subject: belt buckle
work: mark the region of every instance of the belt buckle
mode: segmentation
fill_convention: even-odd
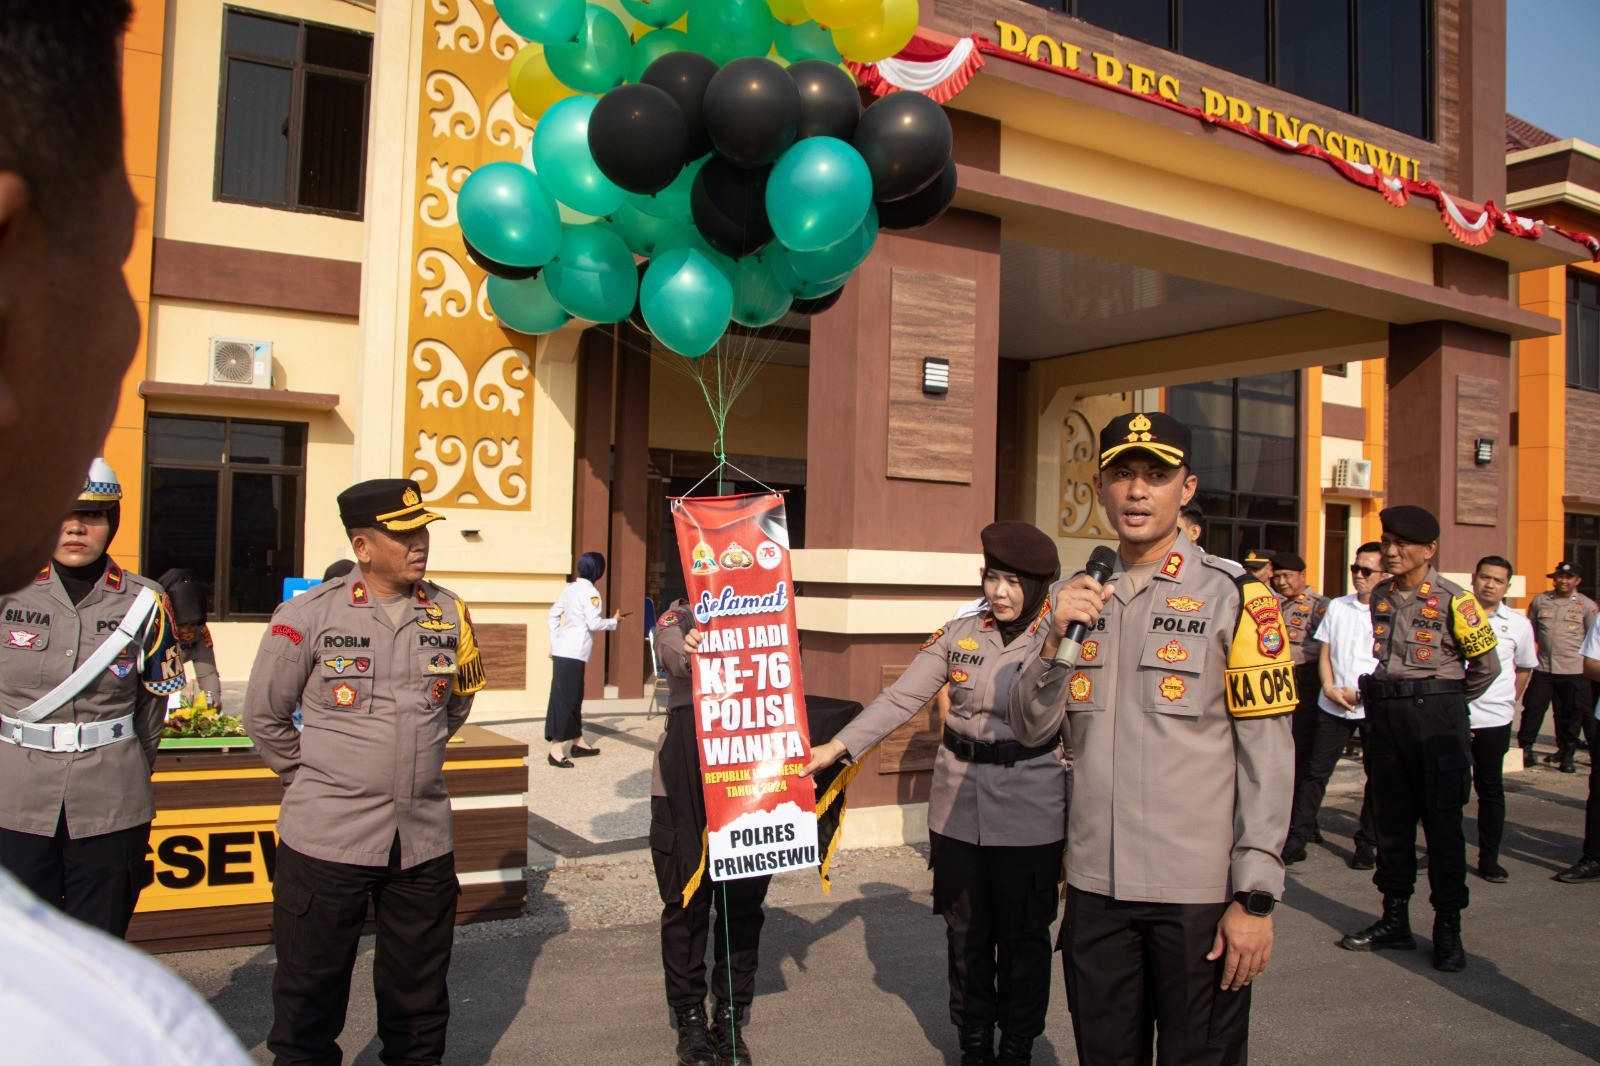
[[[73,722],[67,723],[55,723],[52,727],[53,732],[52,739],[55,751],[81,751],[81,727],[79,723]]]
[[[973,762],[977,760],[977,742],[959,734],[954,734],[957,742],[956,752],[964,761]]]

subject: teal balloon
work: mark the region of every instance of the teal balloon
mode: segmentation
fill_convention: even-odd
[[[640,82],[644,73],[654,61],[664,55],[674,52],[692,50],[688,35],[682,31],[668,28],[655,30],[642,36],[634,43],[629,74],[627,80],[632,83]]]
[[[695,248],[684,247],[653,258],[640,283],[639,306],[646,323],[656,338],[673,351],[692,359],[697,358],[713,347],[726,330],[734,305],[733,289],[725,275]]]
[[[851,234],[839,242],[817,251],[796,251],[790,248],[787,258],[796,275],[809,282],[829,280],[846,276],[860,266],[869,256],[878,235],[879,224],[876,206],[869,204],[867,215]]]
[[[775,18],[772,26],[774,45],[779,55],[792,63],[814,58],[837,65],[843,58],[834,44],[831,32],[818,25],[814,20],[791,26]]]
[[[550,293],[544,272],[532,278],[513,281],[490,275],[486,289],[490,306],[498,319],[506,326],[519,332],[536,335],[548,333],[566,324],[572,317]]]
[[[627,194],[626,199],[644,213],[687,223],[692,219],[690,200],[694,181],[700,169],[710,159],[709,155],[690,162],[675,180],[664,189],[654,194]]]
[[[541,275],[561,307],[574,317],[598,323],[612,323],[624,318],[632,311],[638,292],[638,276],[633,256],[620,236],[607,227],[598,225],[568,226],[563,234],[560,250]]]
[[[595,164],[588,145],[588,123],[598,100],[592,97],[574,96],[561,101],[549,108],[536,124],[533,140],[533,159],[541,181],[557,200],[576,211],[595,216],[605,216],[616,210],[628,196],[627,192],[607,179]]]
[[[584,23],[573,42],[546,46],[544,55],[551,71],[561,83],[580,93],[602,94],[622,84],[630,69],[632,41],[621,21],[609,10],[590,4],[584,12]]]
[[[748,256],[736,261],[733,282],[733,302],[732,319],[741,325],[753,328],[770,325],[783,317],[792,304],[792,294],[780,284],[769,266],[757,256]]]
[[[773,19],[766,0],[690,0],[688,7],[688,35],[694,50],[703,53],[721,66],[734,59],[747,56],[767,56],[773,45]]]
[[[737,262],[730,257],[713,249],[694,225],[690,223],[676,228],[658,242],[656,256],[660,257],[670,252],[685,249],[694,250],[719,270],[732,284],[737,272]]]
[[[674,235],[686,225],[683,221],[647,214],[629,200],[616,210],[611,219],[630,249],[637,255],[647,258],[655,257],[663,240]]]
[[[822,136],[802,139],[789,148],[775,165],[769,177],[766,192],[768,215],[776,237],[792,251],[819,251],[847,238],[863,221],[872,202],[872,178],[863,157],[852,146],[836,138]]]
[[[583,25],[586,4],[581,0],[497,0],[495,8],[502,21],[518,35],[544,45],[553,45],[572,41],[577,37]]]
[[[689,7],[689,0],[621,0],[623,8],[639,22],[652,27],[667,27],[683,16]]]
[[[796,271],[792,261],[792,253],[775,240],[759,253],[759,258],[772,274],[778,286],[792,297],[814,298],[827,293],[810,293],[816,285],[835,282],[842,284],[847,275],[813,281],[803,277]]]
[[[560,244],[561,226],[554,199],[532,172],[513,162],[492,162],[476,168],[463,184],[457,200],[457,213],[464,237],[480,252],[493,261],[516,267],[538,267],[549,261]]]
[[[796,299],[815,299],[828,295],[841,288],[848,280],[848,275],[816,282],[804,282],[795,296]]]

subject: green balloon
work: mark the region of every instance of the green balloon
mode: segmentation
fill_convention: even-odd
[[[612,220],[632,252],[647,259],[656,255],[664,240],[674,236],[687,225],[683,221],[648,214],[631,202],[625,202],[612,216]]]
[[[568,226],[564,231],[560,251],[542,273],[551,293],[563,308],[574,317],[598,323],[618,322],[631,312],[637,295],[638,275],[632,255],[621,237],[607,227],[596,225]]]
[[[621,0],[623,8],[641,23],[653,27],[668,27],[684,15],[689,5],[689,0]]]
[[[781,319],[792,303],[792,295],[780,284],[768,265],[757,256],[748,256],[735,262],[732,319],[742,325],[753,328],[769,325]]]
[[[692,219],[690,199],[694,182],[699,171],[710,158],[710,154],[690,162],[675,180],[664,189],[654,194],[628,194],[626,199],[644,213],[687,223]]]
[[[654,335],[670,349],[691,359],[697,358],[713,347],[726,330],[733,307],[733,293],[727,278],[695,249],[686,247],[669,252],[652,260],[643,277],[639,290],[639,305],[646,323]]]
[[[622,84],[630,69],[632,41],[621,21],[609,10],[589,4],[584,12],[584,24],[574,42],[546,46],[544,54],[551,71],[560,82],[579,93],[602,94]]]
[[[737,264],[734,259],[712,248],[695,226],[691,223],[677,228],[662,238],[657,244],[656,257],[661,257],[671,252],[686,249],[694,250],[719,270],[732,284],[736,275]]]
[[[651,63],[662,56],[673,52],[692,50],[688,35],[680,30],[667,28],[655,30],[640,37],[633,46],[630,72],[627,80],[632,83],[638,83]]]
[[[791,249],[787,250],[787,260],[799,277],[809,282],[827,281],[848,275],[863,263],[870,253],[878,234],[879,224],[876,204],[869,206],[867,215],[852,233],[840,241],[817,251],[799,251]]]
[[[813,20],[791,26],[775,18],[772,26],[774,42],[778,54],[791,63],[814,59],[836,64],[843,60],[834,44],[831,32],[821,27]]]
[[[513,32],[532,41],[547,45],[573,41],[582,27],[585,3],[581,0],[497,0],[496,13]]]
[[[735,59],[748,56],[765,56],[770,52],[773,41],[773,19],[766,0],[690,0],[688,11],[688,33],[693,49],[704,54],[721,66]]]
[[[545,273],[530,278],[512,281],[491,275],[488,280],[487,289],[489,303],[497,318],[508,327],[519,332],[535,335],[549,333],[570,321],[572,316],[558,303],[548,289]]]

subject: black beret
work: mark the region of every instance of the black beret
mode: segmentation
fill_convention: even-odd
[[[1552,572],[1546,577],[1565,576],[1582,576],[1582,569],[1581,565],[1575,562],[1565,560],[1558,563]]]
[[[207,617],[206,603],[207,599],[205,588],[196,580],[179,580],[166,587],[173,619],[178,625],[193,626],[206,622]]]
[[[393,478],[369,480],[352,486],[337,496],[341,520],[347,530],[369,527],[401,532],[419,528],[443,517],[424,508],[418,483],[413,480]]]
[[[1271,562],[1275,570],[1296,571],[1303,571],[1307,569],[1307,564],[1302,556],[1294,552],[1277,552],[1271,558]]]
[[[1380,512],[1380,521],[1383,532],[1393,537],[1410,543],[1423,544],[1433,543],[1439,539],[1440,527],[1437,518],[1425,508],[1413,505],[1399,505],[1385,508]]]
[[[999,521],[986,526],[980,534],[986,567],[1051,581],[1059,574],[1060,566],[1057,546],[1051,538],[1030,523],[1019,521]]]
[[[1169,466],[1176,467],[1185,463],[1191,446],[1191,435],[1188,428],[1170,415],[1160,412],[1133,412],[1114,419],[1101,430],[1099,441],[1100,450],[1099,465],[1103,469],[1116,458],[1129,452],[1145,451]]]
[[[1242,560],[1242,564],[1252,571],[1261,569],[1269,565],[1274,565],[1274,556],[1263,549],[1251,549]]]

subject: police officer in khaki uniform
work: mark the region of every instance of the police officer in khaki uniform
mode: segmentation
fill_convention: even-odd
[[[1436,913],[1433,931],[1435,969],[1452,972],[1465,968],[1460,916],[1468,902],[1463,809],[1471,794],[1473,765],[1468,704],[1484,694],[1501,670],[1491,619],[1471,593],[1441,578],[1434,567],[1440,531],[1437,519],[1424,508],[1404,504],[1380,511],[1383,568],[1388,576],[1374,586],[1370,599],[1377,667],[1360,688],[1365,706],[1365,757],[1378,849],[1374,883],[1383,894],[1383,915],[1369,927],[1341,939],[1340,946],[1350,950],[1415,949],[1409,922],[1409,902],[1416,880],[1415,833],[1420,821],[1428,844],[1430,899]]]
[[[1536,765],[1534,748],[1548,709],[1553,703],[1558,752],[1544,759],[1565,773],[1576,773],[1575,752],[1580,743],[1587,747],[1594,743],[1595,723],[1590,683],[1584,676],[1581,647],[1600,610],[1600,606],[1577,590],[1583,570],[1573,562],[1561,561],[1548,576],[1554,587],[1531,598],[1526,615],[1533,626],[1539,663],[1522,698],[1523,713],[1517,736],[1526,768]]]
[[[1059,588],[1049,637],[1021,674],[1012,720],[1020,744],[1043,743],[1065,725],[1076,760],[1068,836],[1067,893],[1059,939],[1080,1064],[1115,1066],[1149,1060],[1151,1020],[1162,1066],[1218,1066],[1246,1060],[1251,982],[1267,965],[1273,941],[1271,913],[1286,883],[1281,853],[1288,827],[1292,778],[1290,713],[1296,702],[1293,671],[1276,596],[1237,564],[1202,552],[1175,529],[1176,514],[1197,486],[1188,466],[1190,432],[1170,415],[1143,412],[1117,417],[1100,432],[1099,499],[1120,543],[1114,571],[1104,586],[1082,573]],[[1071,622],[1089,626],[1076,664],[1053,658]]]
[[[173,569],[162,575],[160,585],[167,593],[170,612],[185,665],[185,688],[192,684],[197,692],[203,693],[212,708],[220,710],[222,705],[221,682],[216,662],[213,639],[207,623],[207,593],[197,574],[187,569]]]
[[[928,808],[934,907],[947,921],[951,1021],[957,1026],[963,1064],[997,1063],[1018,1066],[1031,1062],[1032,1043],[1043,1031],[1049,991],[1050,934],[1060,874],[1070,767],[1056,731],[1022,744],[1007,720],[1024,665],[1036,659],[1049,628],[1049,587],[1059,574],[1055,542],[1028,523],[1009,521],[991,524],[982,531],[984,609],[955,619],[929,637],[902,676],[828,743],[815,747],[808,774],[846,755],[856,762],[925,705],[948,682],[951,705],[935,764]],[[994,1029],[1001,1032],[998,1058],[994,1057]],[[1176,508],[1167,527],[1176,532]]]
[[[1321,712],[1317,704],[1321,688],[1319,673],[1320,645],[1313,637],[1326,613],[1328,599],[1307,588],[1305,559],[1297,552],[1276,552],[1272,558],[1271,585],[1280,602],[1280,609],[1288,638],[1299,700],[1291,720],[1295,752],[1295,790],[1305,778]],[[1291,838],[1286,843],[1283,858],[1288,865],[1306,859],[1305,842]],[[1313,822],[1312,839],[1320,841],[1320,833]]]
[[[108,464],[97,458],[72,513],[62,523],[53,559],[29,585],[0,598],[0,774],[0,863],[36,894],[76,918],[121,938],[125,934],[142,886],[137,880],[154,814],[151,774],[170,694],[183,683],[181,659],[158,586],[122,569],[105,553],[120,520],[121,487]]]
[[[1249,574],[1270,588],[1274,570],[1273,561],[1274,555],[1264,549],[1250,549],[1240,561]]]
[[[245,727],[263,758],[284,782],[274,883],[274,1023],[266,1041],[278,1064],[336,1063],[358,943],[370,899],[378,930],[373,974],[384,1063],[435,1064],[443,1060],[449,1009],[447,983],[457,896],[449,796],[442,776],[446,742],[463,724],[485,678],[465,604],[425,578],[430,523],[442,517],[425,510],[415,481],[386,479],[359,483],[338,496],[340,513],[360,569],[291,598],[276,609],[253,666],[243,712]],[[304,731],[296,730],[291,716],[300,704]]]
[[[678,1030],[676,1061],[681,1066],[710,1066],[718,1062],[752,1062],[743,1034],[753,998],[766,895],[772,877],[758,876],[714,883],[704,873],[704,835],[706,817],[692,702],[691,661],[684,639],[697,637],[687,600],[678,598],[658,618],[654,644],[668,683],[668,719],[656,751],[652,774],[650,843],[652,860],[663,904],[660,922],[661,949],[668,1004],[676,1015]],[[714,930],[714,958],[711,987],[716,1003],[709,1024],[705,1010],[707,987],[705,957],[707,935]]]

